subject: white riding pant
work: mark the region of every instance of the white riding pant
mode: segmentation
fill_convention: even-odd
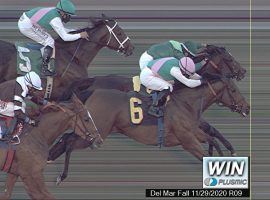
[[[165,89],[170,89],[171,93],[173,89],[173,88],[172,84],[166,81],[159,77],[147,67],[146,67],[141,71],[140,76],[140,80],[143,85],[148,88],[153,90],[160,91],[164,90]]]
[[[145,51],[141,56],[139,61],[139,65],[141,70],[145,68],[149,62],[153,60],[153,57],[146,52],[148,51]]]
[[[42,45],[45,47],[48,46],[52,47],[54,50],[54,40],[50,34],[48,33],[42,28],[36,25],[32,24],[31,20],[27,17],[25,13],[23,13],[18,22],[18,26],[21,33],[29,38]]]

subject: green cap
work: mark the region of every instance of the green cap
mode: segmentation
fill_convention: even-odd
[[[75,15],[76,8],[75,7],[75,6],[71,1],[67,0],[60,0],[57,4],[56,8],[59,10],[60,10],[70,15]]]
[[[182,45],[182,47],[186,49],[191,55],[195,56],[197,54],[198,50],[199,49],[203,47],[203,45],[199,43],[191,41],[185,41]]]

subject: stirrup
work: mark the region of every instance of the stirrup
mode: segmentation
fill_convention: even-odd
[[[155,117],[162,117],[163,115],[163,111],[158,107],[151,105],[148,111],[148,114]]]
[[[56,72],[51,72],[53,71],[47,70],[49,69],[44,66],[42,66],[41,73],[42,76],[55,76],[56,74]]]
[[[20,139],[18,135],[14,135],[11,140],[11,143],[16,145],[19,144],[20,144]],[[16,139],[15,141],[13,140]]]

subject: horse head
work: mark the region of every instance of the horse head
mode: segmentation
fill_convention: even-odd
[[[209,64],[213,66],[212,71],[213,71],[217,72],[223,76],[229,78],[236,78],[238,81],[244,78],[246,71],[234,57],[223,47],[219,47],[212,45],[207,45],[203,52],[208,53],[209,57],[207,64]],[[208,67],[207,71],[211,71]]]
[[[231,109],[231,111],[240,113],[243,117],[246,117],[249,113],[250,109],[250,105],[248,103],[242,95],[239,89],[233,80],[227,78],[223,78],[220,80],[223,84],[221,85],[223,85],[221,90],[215,88],[214,84],[208,84],[209,87],[211,92],[215,98],[215,101],[218,105],[227,107]]]
[[[93,119],[90,113],[82,103],[77,97],[74,93],[71,99],[71,102],[60,103],[58,104],[50,103],[47,105],[43,107],[42,111],[43,113],[50,112],[56,112],[60,111],[66,115],[67,115],[68,119],[69,119],[68,123],[68,127],[74,131],[80,136],[85,139],[93,143],[97,146],[100,146],[103,142],[103,140],[100,135],[96,127]]]
[[[115,19],[109,18],[102,14],[102,18],[97,20],[98,19],[90,18],[90,22],[93,26],[94,27],[89,27],[83,30],[87,31],[90,37],[90,42],[93,42],[98,44],[102,46],[105,46],[111,49],[122,53],[127,56],[131,55],[133,53],[134,47],[129,38],[124,31],[119,25],[117,21]]]
[[[239,89],[232,80],[228,80],[222,80],[226,82],[226,87],[223,89],[225,90],[222,94],[217,100],[218,105],[222,105],[227,107],[231,109],[233,112],[237,112],[241,114],[242,116],[246,117],[249,113],[250,109],[250,105],[248,103],[242,95]]]

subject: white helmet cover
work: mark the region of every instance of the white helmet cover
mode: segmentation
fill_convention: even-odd
[[[32,71],[30,72],[26,74],[25,73],[24,79],[27,85],[29,85],[29,86],[34,88],[38,90],[42,90],[41,81],[40,77],[39,76],[36,72]]]

